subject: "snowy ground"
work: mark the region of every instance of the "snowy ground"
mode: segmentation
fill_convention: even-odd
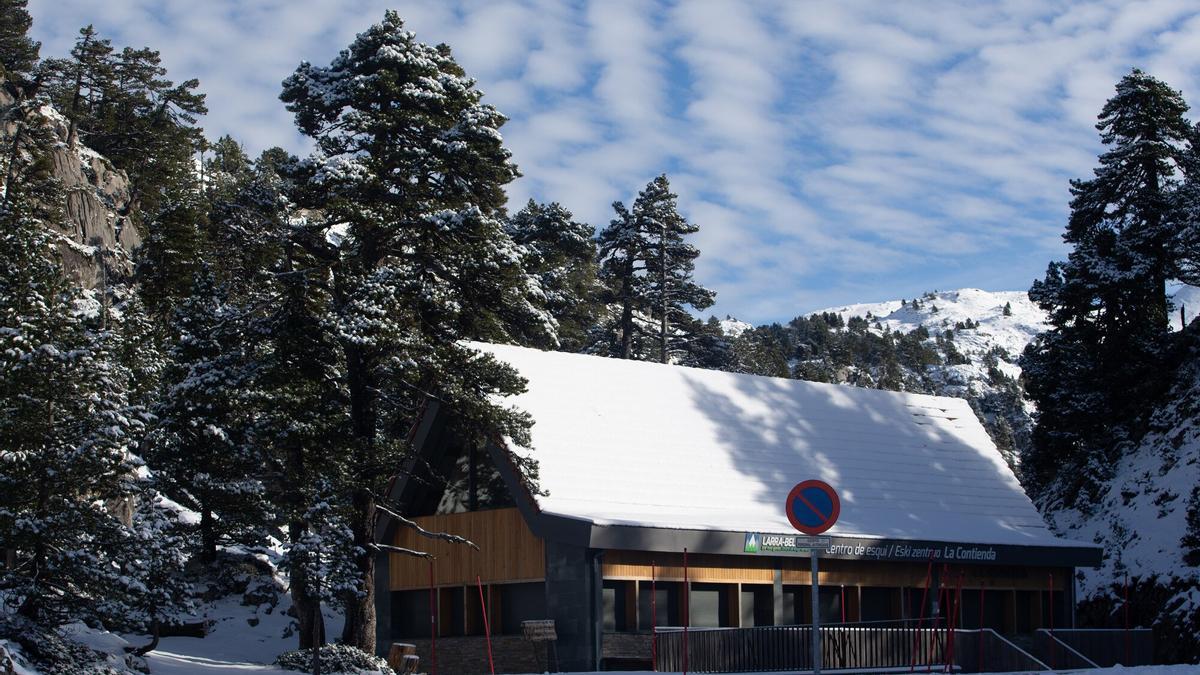
[[[253,664],[217,661],[193,657],[186,657],[164,654],[152,660],[152,675],[215,675],[219,673],[237,674],[242,673],[253,673],[288,674],[295,675],[295,671],[287,671]],[[1054,672],[1092,673],[1100,675],[1194,675],[1200,672],[1200,665],[1173,665],[1171,666],[1152,666],[1128,668],[1120,667],[1082,671],[1056,671]],[[625,673],[625,675],[658,675],[647,671]],[[1042,670],[1038,675],[1053,675]],[[599,672],[585,675],[600,675]]]
[[[1200,672],[1200,665],[1171,665],[1169,666],[1115,667],[1111,668],[1068,671],[1032,671],[1038,675],[1055,675],[1059,673],[1064,673],[1108,675],[1194,675]],[[662,675],[662,671],[655,673],[648,671],[633,671],[624,673],[621,675]],[[1021,673],[1004,673],[1003,675],[1025,675]],[[582,674],[582,673],[578,675],[608,675],[599,673]],[[748,673],[739,674],[735,673],[725,675],[753,675]],[[778,673],[775,675],[789,675],[786,673]],[[1001,675],[999,674],[981,674],[985,675]]]

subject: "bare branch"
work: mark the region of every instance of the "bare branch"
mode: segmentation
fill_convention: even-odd
[[[373,544],[369,545],[376,550],[388,551],[426,559],[434,559],[433,555],[429,553],[385,544]]]
[[[443,540],[459,544],[464,544],[477,551],[481,550],[476,544],[460,536],[442,532],[431,532],[423,528],[415,522],[378,503],[377,502],[376,508],[394,518],[403,525],[416,531],[419,535],[427,538]]]

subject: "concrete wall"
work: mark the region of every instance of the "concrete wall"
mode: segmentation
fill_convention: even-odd
[[[558,639],[557,648],[563,671],[588,671],[596,669],[599,620],[598,609],[600,595],[599,570],[594,551],[581,547],[562,544],[547,540],[545,544],[546,566],[546,607],[549,618],[555,620]]]

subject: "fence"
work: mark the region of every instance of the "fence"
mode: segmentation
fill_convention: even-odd
[[[822,668],[830,670],[907,669],[923,672],[951,669],[964,672],[1008,672],[1049,670],[1047,664],[990,629],[977,630],[929,628],[910,621],[829,624],[821,627]],[[693,629],[688,630],[687,664],[689,672],[716,673],[759,671],[800,671],[812,669],[810,625],[743,628]],[[679,671],[683,669],[683,631],[679,629],[661,629],[657,636],[656,667],[658,671]]]

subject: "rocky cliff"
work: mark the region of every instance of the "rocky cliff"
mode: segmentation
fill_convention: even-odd
[[[21,123],[47,125],[59,141],[51,151],[54,174],[62,183],[66,196],[65,221],[55,225],[65,272],[85,288],[96,288],[105,283],[104,261],[109,275],[127,276],[133,272],[131,254],[141,243],[141,237],[130,218],[132,200],[127,176],[99,154],[70,138],[68,121],[50,106],[42,105],[22,122],[17,112],[19,102],[11,88],[0,78],[0,146],[5,149],[4,161],[7,162],[13,139]]]

